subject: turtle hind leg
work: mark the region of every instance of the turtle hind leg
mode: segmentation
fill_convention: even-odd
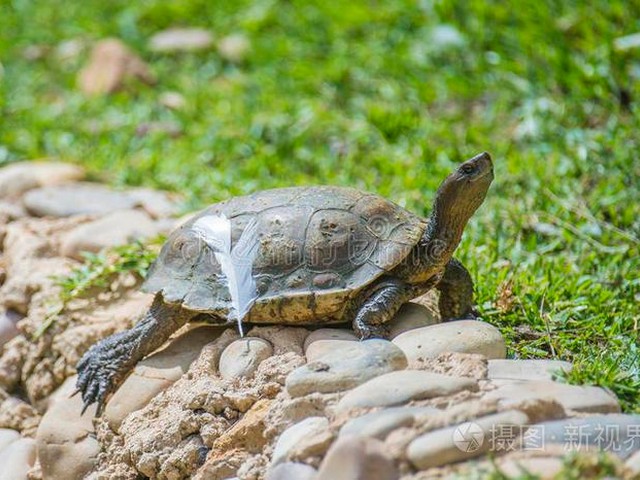
[[[77,391],[81,392],[84,405],[83,412],[92,404],[98,402],[97,415],[102,413],[107,396],[115,391],[124,380],[139,360],[159,347],[179,328],[193,316],[179,307],[165,304],[160,294],[157,294],[152,305],[144,318],[131,329],[111,335],[95,344],[84,354],[77,366],[78,377],[77,384]]]
[[[439,304],[439,308],[441,316],[444,321],[449,320],[471,318],[475,318],[476,316],[473,306],[473,296],[474,288],[472,279],[466,268],[457,259],[452,258],[445,267],[444,275],[436,286],[440,293]]]
[[[383,282],[368,296],[360,306],[353,321],[353,329],[362,339],[375,338],[386,338],[390,335],[386,324],[397,312],[403,303],[407,302],[412,296],[413,292],[400,280],[391,279]]]

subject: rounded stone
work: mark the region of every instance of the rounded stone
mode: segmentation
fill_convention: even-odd
[[[316,360],[298,368],[288,375],[285,384],[288,393],[293,397],[300,397],[314,392],[323,393],[332,393],[351,389],[375,377],[389,372],[406,368],[407,364],[406,358],[400,349],[389,341],[378,339],[372,339],[359,342],[349,342],[340,349],[327,352]]]
[[[487,378],[492,379],[534,380],[553,380],[555,376],[559,374],[563,371],[568,373],[572,368],[572,364],[564,361],[536,359],[515,360],[511,359],[496,359],[488,361],[488,374]]]
[[[9,198],[18,196],[31,189],[48,185],[55,185],[81,179],[84,175],[84,170],[80,167],[64,163],[31,161],[17,162],[0,169],[0,198]]]
[[[537,431],[537,435],[528,435],[524,440],[524,447],[530,449],[560,445],[566,450],[577,449],[583,450],[592,447],[612,453],[625,460],[640,450],[640,437],[637,432],[640,427],[640,415],[620,414],[612,414],[608,415],[591,415],[583,417],[577,417],[534,424],[529,427],[529,431]]]
[[[236,378],[249,377],[256,371],[262,361],[270,357],[273,353],[273,346],[267,341],[263,339],[254,337],[246,337],[233,342],[225,348],[220,358],[219,365],[219,372],[222,377],[229,380]]]
[[[526,414],[516,410],[506,411],[476,419],[471,422],[428,432],[414,439],[408,446],[406,451],[407,457],[415,468],[423,470],[477,457],[483,454],[499,441],[510,442],[528,423],[528,418]],[[496,438],[490,438],[491,435],[502,435]]]
[[[355,342],[359,341],[358,337],[351,330],[326,328],[317,330],[308,335],[304,344],[305,355],[308,362],[312,362],[324,355],[332,351],[336,351],[341,349],[350,342]]]
[[[290,454],[295,450],[299,443],[303,441],[306,437],[316,435],[326,431],[329,427],[329,422],[327,418],[323,417],[310,417],[301,421],[286,429],[279,437],[274,448],[271,464],[273,467],[286,460]]]
[[[10,444],[17,440],[21,438],[20,433],[14,429],[0,428],[0,451],[1,451]]]
[[[401,334],[393,339],[393,343],[399,347],[405,354],[411,366],[417,368],[435,358],[442,353],[447,352],[470,353],[481,354],[490,359],[500,359],[506,357],[506,344],[498,329],[487,323],[475,320],[458,320],[414,329]]]
[[[157,52],[167,52],[190,51],[205,49],[211,46],[213,42],[212,34],[207,30],[196,28],[172,28],[157,33],[150,38],[148,46],[150,50]]]
[[[436,324],[440,322],[439,317],[432,311],[423,305],[416,303],[409,302],[402,305],[400,309],[388,324],[390,334],[389,338],[394,338],[405,332]]]
[[[69,397],[74,389],[77,376],[68,378],[55,393],[55,399],[51,402],[47,411],[42,418],[36,434],[37,452],[44,479],[52,479],[63,478],[71,480],[81,480],[94,467],[100,447],[94,435],[93,418],[95,411],[95,406],[91,407],[83,416],[81,413],[83,404],[80,396]]]
[[[137,201],[125,192],[120,192],[98,184],[86,183],[77,183],[63,186],[54,186],[39,188],[30,191],[23,197],[23,201],[28,211],[34,215],[39,216],[65,217],[83,214],[105,214],[118,210],[129,209],[136,206]]]
[[[63,238],[61,244],[61,252],[66,256],[82,260],[82,252],[96,253],[106,248],[127,244],[135,240],[143,240],[159,234],[160,227],[145,212],[138,210],[122,210],[113,212],[101,218],[78,226],[67,233]]]
[[[555,400],[567,410],[586,413],[617,413],[621,410],[617,398],[611,393],[601,387],[572,385],[551,381],[543,381],[494,380],[493,384],[499,387],[486,393],[485,398],[499,400],[504,407],[534,398]]]
[[[411,425],[417,415],[437,414],[441,412],[439,409],[430,407],[397,407],[393,408],[388,408],[378,411],[366,414],[360,417],[354,418],[345,423],[340,430],[339,437],[350,436],[372,437],[384,440],[389,433],[398,428]]]
[[[302,463],[286,462],[287,463],[282,463],[267,471],[265,478],[265,480],[311,480],[315,479],[316,471],[313,467]]]
[[[150,400],[170,386],[184,374],[206,344],[218,338],[224,329],[219,327],[211,326],[202,326],[190,330],[177,338],[163,349],[154,353],[137,364],[132,373],[110,399],[105,408],[104,416],[113,430],[118,431],[120,425],[128,414],[145,406]]]
[[[382,442],[373,438],[348,436],[339,439],[334,443],[321,463],[317,476],[314,480],[396,480],[400,478],[399,472],[391,457],[387,454],[388,450]]]
[[[10,312],[0,312],[0,350],[3,345],[18,335],[19,331],[16,326],[17,321],[23,317],[15,312],[8,311]]]
[[[467,377],[454,377],[418,370],[405,370],[385,374],[372,379],[348,392],[339,402],[335,410],[339,413],[358,408],[383,407],[401,405],[413,400],[419,400],[454,394],[462,390],[477,389],[477,384],[474,379]]]
[[[15,441],[10,444],[0,452],[0,465],[2,469],[2,480],[26,480],[28,472],[34,464],[36,459],[36,442],[30,438],[22,438]],[[69,477],[60,477],[64,479]]]
[[[501,474],[509,478],[529,478],[533,477],[542,480],[549,480],[556,479],[562,470],[563,466],[563,462],[562,458],[554,457],[533,457],[529,458],[506,458],[499,461],[497,467]]]

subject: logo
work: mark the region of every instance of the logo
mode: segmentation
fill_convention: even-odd
[[[470,453],[474,452],[480,449],[483,444],[485,435],[481,427],[475,423],[468,422],[458,426],[453,433],[453,440],[456,447],[463,452]]]

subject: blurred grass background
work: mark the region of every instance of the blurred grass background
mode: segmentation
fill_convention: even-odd
[[[640,301],[640,169],[639,148],[640,48],[615,49],[616,39],[640,31],[640,3],[625,1],[392,1],[386,2],[245,0],[233,2],[194,0],[99,1],[9,0],[0,3],[0,163],[51,156],[86,166],[94,178],[116,185],[147,185],[183,193],[189,210],[235,195],[269,187],[325,183],[352,186],[380,193],[416,212],[427,213],[439,182],[461,161],[481,151],[493,153],[497,178],[484,205],[469,225],[458,254],[473,272],[483,318],[501,327],[515,358],[558,358],[576,363],[569,381],[601,384],[614,389],[628,411],[640,411],[639,305]],[[153,87],[139,85],[108,97],[87,98],[76,87],[76,75],[88,58],[88,48],[73,56],[64,56],[65,41],[88,43],[108,37],[120,38],[148,63],[159,81]],[[148,38],[162,29],[179,26],[207,28],[217,38],[239,33],[251,46],[242,62],[227,62],[215,48],[198,53],[160,54],[148,50]],[[186,102],[182,109],[168,109],[159,99],[167,92],[179,92]],[[173,132],[143,128],[157,122],[172,125]],[[36,58],[25,53],[35,46],[49,52]]]

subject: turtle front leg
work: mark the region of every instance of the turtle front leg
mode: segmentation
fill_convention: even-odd
[[[81,392],[84,405],[82,413],[93,403],[98,402],[97,416],[101,414],[108,395],[116,390],[134,367],[138,361],[161,346],[172,334],[192,317],[191,313],[177,306],[164,303],[162,296],[157,294],[150,308],[143,319],[133,327],[128,330],[114,334],[94,344],[83,356],[77,366],[78,378],[76,386],[77,392]]]
[[[473,306],[473,292],[474,290],[472,278],[466,268],[457,259],[453,258],[447,264],[443,275],[440,281],[436,286],[440,293],[439,304],[439,309],[443,321],[476,317]]]
[[[353,321],[353,329],[359,335],[361,339],[376,338],[387,338],[389,333],[386,323],[397,313],[401,306],[414,296],[413,290],[400,280],[391,279],[380,284],[365,300],[361,305]]]

